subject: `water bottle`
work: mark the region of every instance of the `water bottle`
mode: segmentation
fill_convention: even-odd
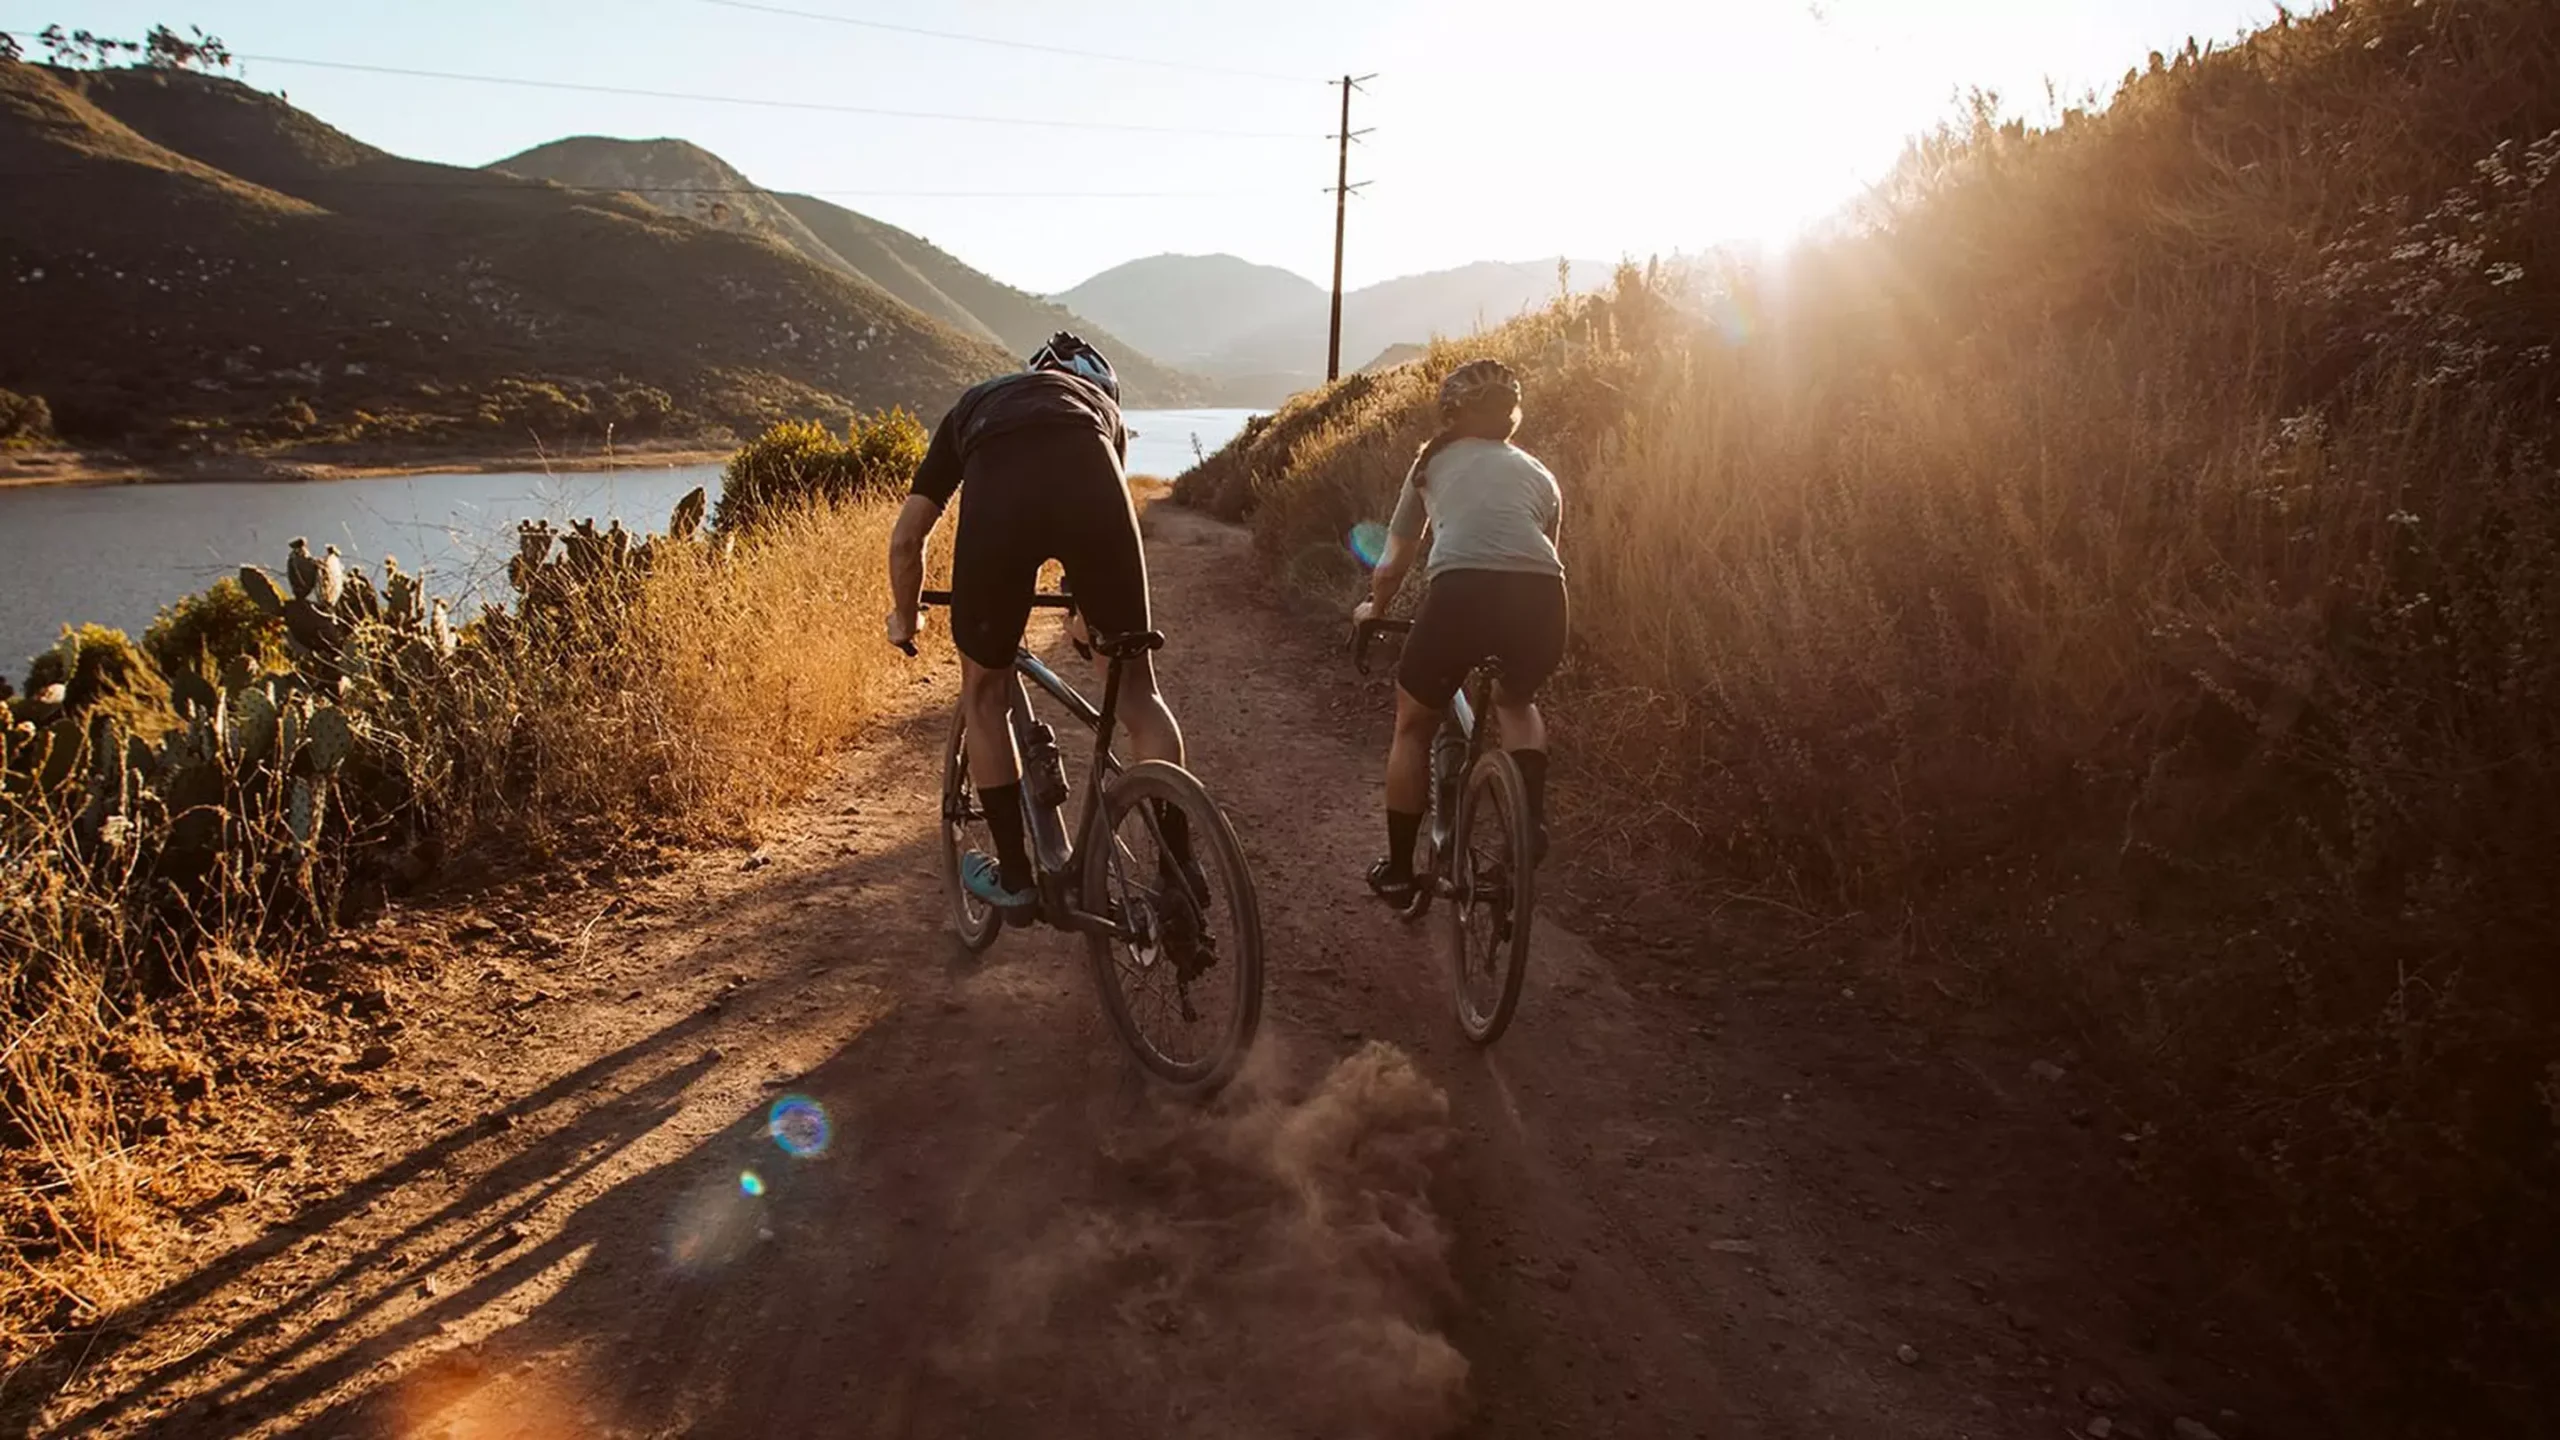
[[[1054,809],[1063,805],[1068,797],[1068,785],[1064,770],[1063,758],[1056,744],[1054,729],[1044,723],[1035,721],[1025,729],[1025,785],[1027,793],[1037,806],[1044,809]]]

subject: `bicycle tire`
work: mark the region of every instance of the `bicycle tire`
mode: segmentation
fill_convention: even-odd
[[[982,953],[992,945],[1003,928],[1003,918],[993,906],[971,894],[962,880],[961,861],[966,849],[966,815],[976,796],[968,775],[965,712],[955,707],[943,768],[940,827],[943,868],[951,900],[951,918],[956,936],[970,953]]]
[[[1509,753],[1496,749],[1481,755],[1469,771],[1461,795],[1446,866],[1451,885],[1446,924],[1455,1012],[1463,1035],[1480,1046],[1499,1040],[1514,1018],[1526,975],[1535,907],[1534,843],[1525,783]],[[1500,826],[1504,865],[1501,926],[1488,924],[1484,974],[1495,981],[1490,1009],[1479,1006],[1469,984],[1474,953],[1468,923],[1476,911],[1477,826],[1488,823]]]
[[[1082,906],[1090,915],[1112,914],[1111,882],[1121,820],[1146,801],[1170,804],[1187,816],[1195,860],[1214,861],[1215,879],[1239,935],[1236,953],[1217,957],[1235,997],[1227,1032],[1213,1051],[1187,1062],[1165,1053],[1148,1034],[1133,1011],[1115,954],[1121,943],[1109,934],[1088,934],[1088,952],[1105,1014],[1126,1048],[1153,1075],[1179,1090],[1212,1094],[1232,1079],[1256,1037],[1262,1004],[1264,959],[1257,898],[1242,848],[1226,815],[1194,776],[1170,762],[1150,760],[1129,765],[1109,785],[1100,802],[1102,823],[1089,831],[1082,878]]]

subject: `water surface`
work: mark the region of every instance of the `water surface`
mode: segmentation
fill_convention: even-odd
[[[676,500],[698,484],[718,494],[719,466],[680,466],[587,473],[434,474],[310,483],[191,483],[0,489],[0,671],[17,683],[29,657],[49,646],[67,620],[107,624],[139,636],[161,606],[251,562],[281,574],[290,538],[301,535],[370,568],[388,554],[410,572],[426,572],[432,592],[463,600],[508,598],[503,571],[519,519],[621,521],[632,530],[659,531]],[[1212,452],[1240,430],[1250,410],[1129,411],[1131,473],[1174,476],[1194,463],[1194,448]]]

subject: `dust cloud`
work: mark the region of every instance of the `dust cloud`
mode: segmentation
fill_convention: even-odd
[[[1398,1049],[1373,1041],[1308,1083],[1269,1040],[1252,1068],[1209,1110],[1165,1108],[1127,1129],[1106,1154],[1119,1203],[1064,1217],[997,1269],[976,1342],[949,1363],[982,1383],[1018,1366],[1081,1367],[1109,1389],[1112,1409],[1152,1412],[1170,1430],[1249,1437],[1311,1435],[1417,1440],[1451,1430],[1464,1416],[1469,1366],[1442,1332],[1441,1320],[1459,1299],[1448,1263],[1449,1238],[1430,1202],[1432,1170],[1451,1142],[1447,1097]]]

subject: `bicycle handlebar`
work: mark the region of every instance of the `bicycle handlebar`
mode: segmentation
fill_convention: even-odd
[[[1353,656],[1355,668],[1364,676],[1371,674],[1368,659],[1369,644],[1380,634],[1408,634],[1413,628],[1413,621],[1404,619],[1372,619],[1356,625],[1353,640]]]
[[[1053,594],[1035,594],[1029,603],[1035,608],[1074,609],[1073,596],[1063,593]],[[948,608],[951,603],[951,592],[947,590],[926,589],[920,593],[920,606],[926,607],[937,606]]]
[[[1067,594],[1034,594],[1030,603],[1035,608],[1049,608],[1071,610],[1075,608],[1072,596]],[[949,590],[926,589],[920,593],[919,608],[935,606],[950,607],[952,598]],[[918,654],[912,641],[898,646],[911,659]]]

